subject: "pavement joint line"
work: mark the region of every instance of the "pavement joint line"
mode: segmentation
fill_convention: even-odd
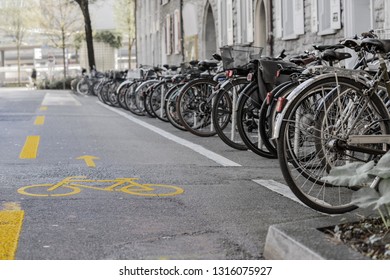
[[[102,102],[97,101],[98,104],[113,112],[114,112],[137,124],[142,126],[172,141],[191,149],[196,152],[204,156],[225,167],[240,167],[243,166],[222,156],[205,148],[200,145],[196,144],[182,138],[176,136],[159,128],[148,123],[140,120],[130,115],[109,106],[101,103]]]
[[[19,156],[20,159],[35,159],[37,156],[40,140],[40,136],[27,136],[25,143]]]

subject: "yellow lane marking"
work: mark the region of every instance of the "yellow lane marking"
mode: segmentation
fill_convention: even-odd
[[[47,111],[48,107],[46,106],[41,106],[39,110],[42,111]]]
[[[19,238],[22,227],[24,216],[24,211],[22,211],[17,203],[3,203],[3,209],[5,210],[0,211],[0,260],[14,260],[16,252]]]
[[[23,148],[19,156],[20,159],[35,159],[37,156],[40,139],[40,136],[28,136],[26,140]]]
[[[37,116],[35,120],[34,125],[43,125],[45,121],[45,116]]]
[[[86,164],[88,167],[92,167],[92,168],[96,167],[96,165],[94,161],[94,160],[98,160],[99,159],[98,157],[85,155],[86,156],[82,156],[75,159],[82,160],[84,160]]]

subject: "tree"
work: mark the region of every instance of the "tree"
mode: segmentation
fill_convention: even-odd
[[[18,83],[20,86],[21,80],[20,50],[28,31],[33,29],[36,25],[36,18],[30,16],[36,9],[36,0],[3,0],[2,5],[0,9],[0,29],[8,36],[9,36],[16,45],[17,57],[17,61]]]
[[[89,66],[91,70],[92,69],[96,66],[95,60],[93,42],[93,34],[91,20],[89,10],[89,4],[92,3],[96,2],[98,0],[72,0],[78,4],[82,12],[84,18],[85,32],[87,48]]]
[[[40,25],[44,30],[51,42],[51,44],[58,48],[62,48],[63,58],[63,63],[64,69],[63,73],[64,77],[64,88],[65,86],[65,81],[67,76],[66,61],[66,49],[71,43],[71,39],[74,34],[79,31],[82,26],[82,22],[80,20],[80,12],[75,5],[67,1],[59,0],[40,0]]]
[[[136,39],[135,24],[135,8],[136,0],[116,0],[114,6],[115,17],[117,25],[119,30],[124,36],[127,41],[128,45],[128,52],[129,56],[128,61],[129,68],[131,68],[131,58],[132,48],[134,44]]]

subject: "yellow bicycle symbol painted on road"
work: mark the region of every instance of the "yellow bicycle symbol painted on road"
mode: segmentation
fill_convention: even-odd
[[[76,176],[72,177],[68,177],[61,181],[55,184],[42,184],[26,186],[18,189],[19,194],[37,197],[61,197],[75,195],[81,192],[82,189],[88,189],[105,191],[110,192],[122,192],[130,195],[150,197],[162,197],[179,195],[185,192],[182,188],[175,186],[160,184],[143,184],[136,182],[140,178],[120,178],[109,180],[96,180],[88,179],[84,176]]]

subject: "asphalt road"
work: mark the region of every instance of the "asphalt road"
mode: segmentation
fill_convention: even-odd
[[[167,259],[262,259],[268,227],[273,224],[310,219],[321,215],[291,199],[279,169],[277,160],[264,159],[248,151],[237,151],[225,145],[218,137],[202,138],[176,129],[168,123],[146,117],[137,117],[126,111],[102,105],[95,96],[83,97],[64,91],[41,91],[10,89],[0,89],[0,211],[0,219],[5,219],[3,213],[22,213],[18,218],[9,218],[11,222],[0,221],[0,229],[8,224],[20,229],[0,235],[0,243],[15,245],[16,251],[6,247],[9,256],[15,259],[48,260]],[[276,185],[287,197],[271,190]],[[72,183],[58,184],[71,176]],[[117,178],[139,178],[122,180]]]

